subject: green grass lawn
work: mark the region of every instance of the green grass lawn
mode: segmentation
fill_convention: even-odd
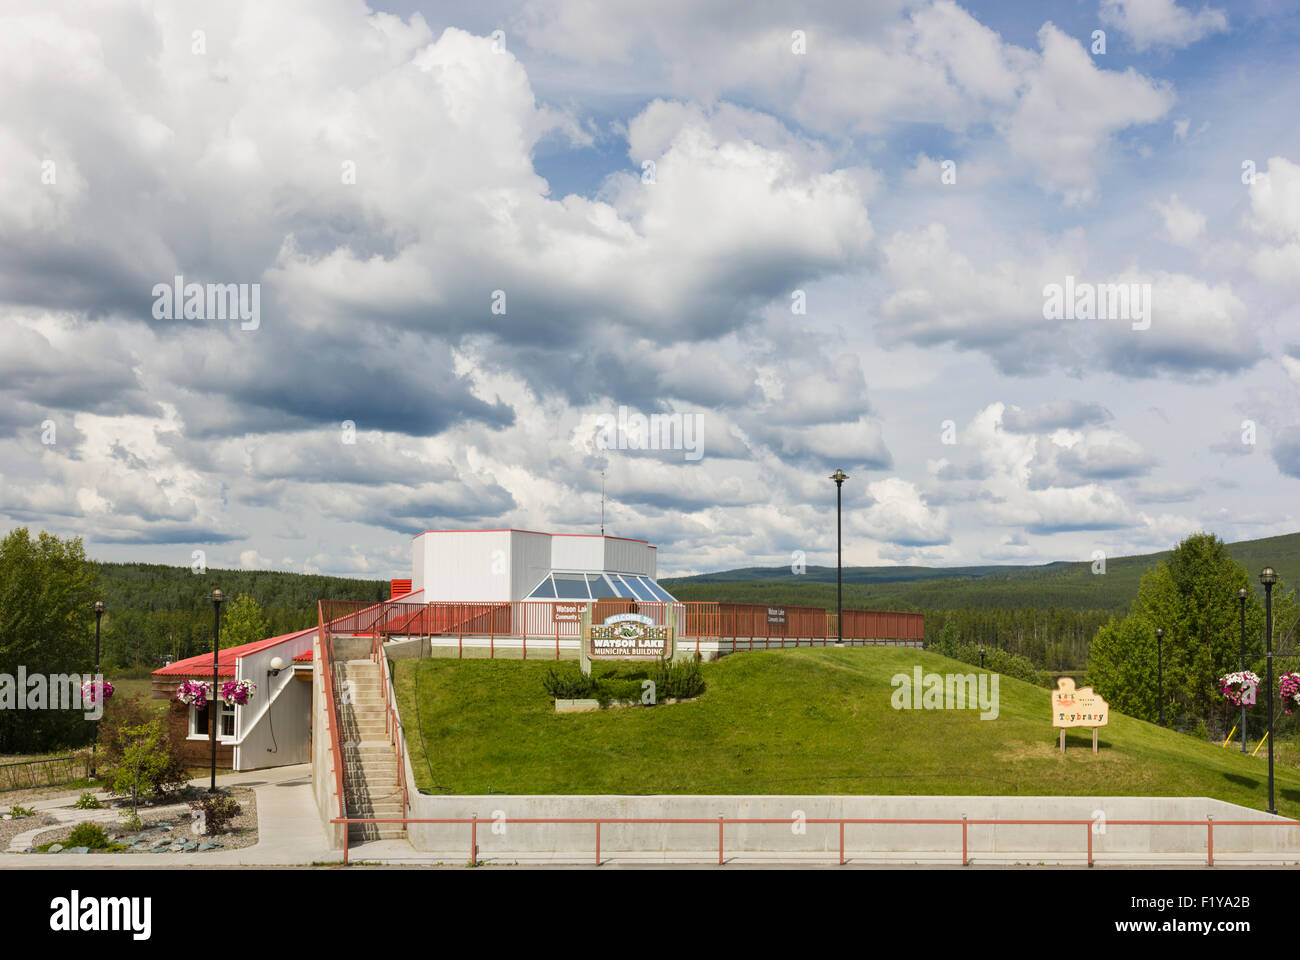
[[[972,673],[973,667],[928,652],[898,649],[806,648],[737,654],[702,667],[709,688],[697,702],[559,715],[540,684],[550,662],[517,661],[399,660],[394,677],[418,787],[425,792],[549,794],[766,794],[1205,795],[1264,810],[1267,805],[1267,751],[1254,758],[1116,713],[1101,733],[1101,753],[1092,755],[1090,730],[1067,733],[1067,755],[1060,756],[1046,689],[1005,677],[1000,678],[1000,714],[996,720],[980,720],[978,710],[894,710],[890,678],[919,664],[928,672]],[[1300,817],[1300,771],[1289,753],[1276,769],[1277,807],[1281,814]]]

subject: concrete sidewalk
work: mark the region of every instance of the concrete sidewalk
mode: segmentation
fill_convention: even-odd
[[[227,867],[243,865],[287,866],[341,861],[341,851],[330,850],[312,790],[310,763],[218,776],[218,786],[246,786],[256,790],[259,839],[252,847],[199,853],[33,854],[14,853],[0,854],[0,870],[34,868],[86,869],[98,867],[132,869],[156,867]],[[84,820],[117,820],[116,811],[83,811],[68,807],[68,798],[34,802],[33,809],[73,822]],[[209,778],[191,780],[193,787],[207,787]]]

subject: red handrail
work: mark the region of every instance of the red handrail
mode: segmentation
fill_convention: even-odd
[[[346,809],[344,767],[339,724],[334,695],[332,642],[329,631],[329,626],[324,617],[323,601],[318,601],[318,641],[321,653],[321,665],[324,695],[327,706],[327,722],[329,729],[329,748],[335,771],[336,786],[339,800],[340,818],[346,818]],[[345,863],[348,851],[348,828],[345,824],[343,844]]]
[[[969,865],[968,827],[974,825],[1012,826],[1057,825],[1086,827],[1088,831],[1087,850],[1088,866],[1094,865],[1092,833],[1095,821],[1091,819],[1051,819],[962,818],[806,818],[801,822],[809,824],[839,825],[839,863],[844,864],[844,829],[846,825],[959,825],[962,829],[962,866]],[[724,825],[791,825],[791,818],[714,817],[710,818],[650,818],[616,817],[578,818],[548,817],[525,818],[503,818],[496,822],[516,824],[593,824],[596,829],[596,866],[600,865],[601,826],[608,824],[708,824],[718,826],[719,864],[724,864]],[[1300,827],[1300,820],[1216,820],[1209,815],[1205,820],[1111,819],[1106,821],[1107,826],[1203,826],[1207,828],[1207,864],[1213,867],[1213,834],[1215,826],[1271,826]],[[471,824],[471,863],[477,862],[477,831],[478,817],[444,818],[341,818],[340,823]],[[348,850],[344,848],[344,863],[348,864]]]

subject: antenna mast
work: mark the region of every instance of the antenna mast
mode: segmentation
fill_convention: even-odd
[[[605,530],[605,524],[604,520],[605,514],[605,473],[602,469],[601,476],[602,483],[601,490],[601,535],[604,536]]]

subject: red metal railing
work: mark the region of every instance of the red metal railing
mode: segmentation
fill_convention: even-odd
[[[839,825],[839,864],[845,864],[845,825],[961,825],[961,865],[969,865],[969,826],[1009,826],[1061,825],[1086,828],[1087,862],[1090,867],[1094,865],[1093,833],[1095,821],[1091,819],[1014,819],[961,817],[957,818],[806,818],[801,822],[809,824]],[[781,825],[788,828],[793,821],[789,818],[646,818],[602,817],[598,818],[496,818],[488,822],[495,824],[589,824],[595,827],[595,866],[601,866],[601,826],[608,824],[701,824],[716,825],[718,832],[718,865],[724,865],[725,825]],[[1214,865],[1214,826],[1267,826],[1300,827],[1300,820],[1216,820],[1208,817],[1204,820],[1168,820],[1140,819],[1106,820],[1106,826],[1204,826],[1207,830],[1207,865]],[[477,828],[480,818],[342,818],[335,823],[465,824],[470,826],[470,863],[478,862]],[[348,849],[344,847],[344,864],[348,864]],[[907,855],[912,851],[900,851],[898,855]]]
[[[394,691],[387,658],[383,653],[381,636],[376,635],[372,643],[372,658],[379,668],[381,685],[385,709],[386,731],[389,735],[394,751],[402,800],[402,809],[404,813],[408,810],[408,791],[405,773],[405,746],[404,729],[397,716]]]
[[[334,691],[334,679],[332,641],[329,625],[325,618],[323,602],[318,602],[318,642],[320,649],[323,688],[327,709],[327,722],[329,729],[329,752],[335,775],[335,781],[339,802],[339,818],[346,818],[347,814],[345,792],[344,763]],[[347,854],[347,826],[343,829],[345,861]]]
[[[463,656],[465,637],[488,638],[490,657],[495,655],[496,638],[520,640],[526,660],[529,639],[546,643],[555,659],[559,659],[560,639],[578,640],[581,608],[594,604],[593,619],[600,620],[613,613],[634,612],[650,617],[658,626],[666,624],[670,608],[675,608],[680,639],[695,640],[698,653],[701,640],[729,641],[733,650],[782,647],[797,641],[828,643],[837,636],[835,613],[819,607],[787,606],[714,602],[677,602],[606,600],[411,603],[398,600],[369,606],[353,601],[325,601],[327,618],[334,632],[378,636],[458,637],[458,653]],[[925,623],[920,613],[844,610],[844,641],[854,645],[879,642],[900,642],[920,646]]]

